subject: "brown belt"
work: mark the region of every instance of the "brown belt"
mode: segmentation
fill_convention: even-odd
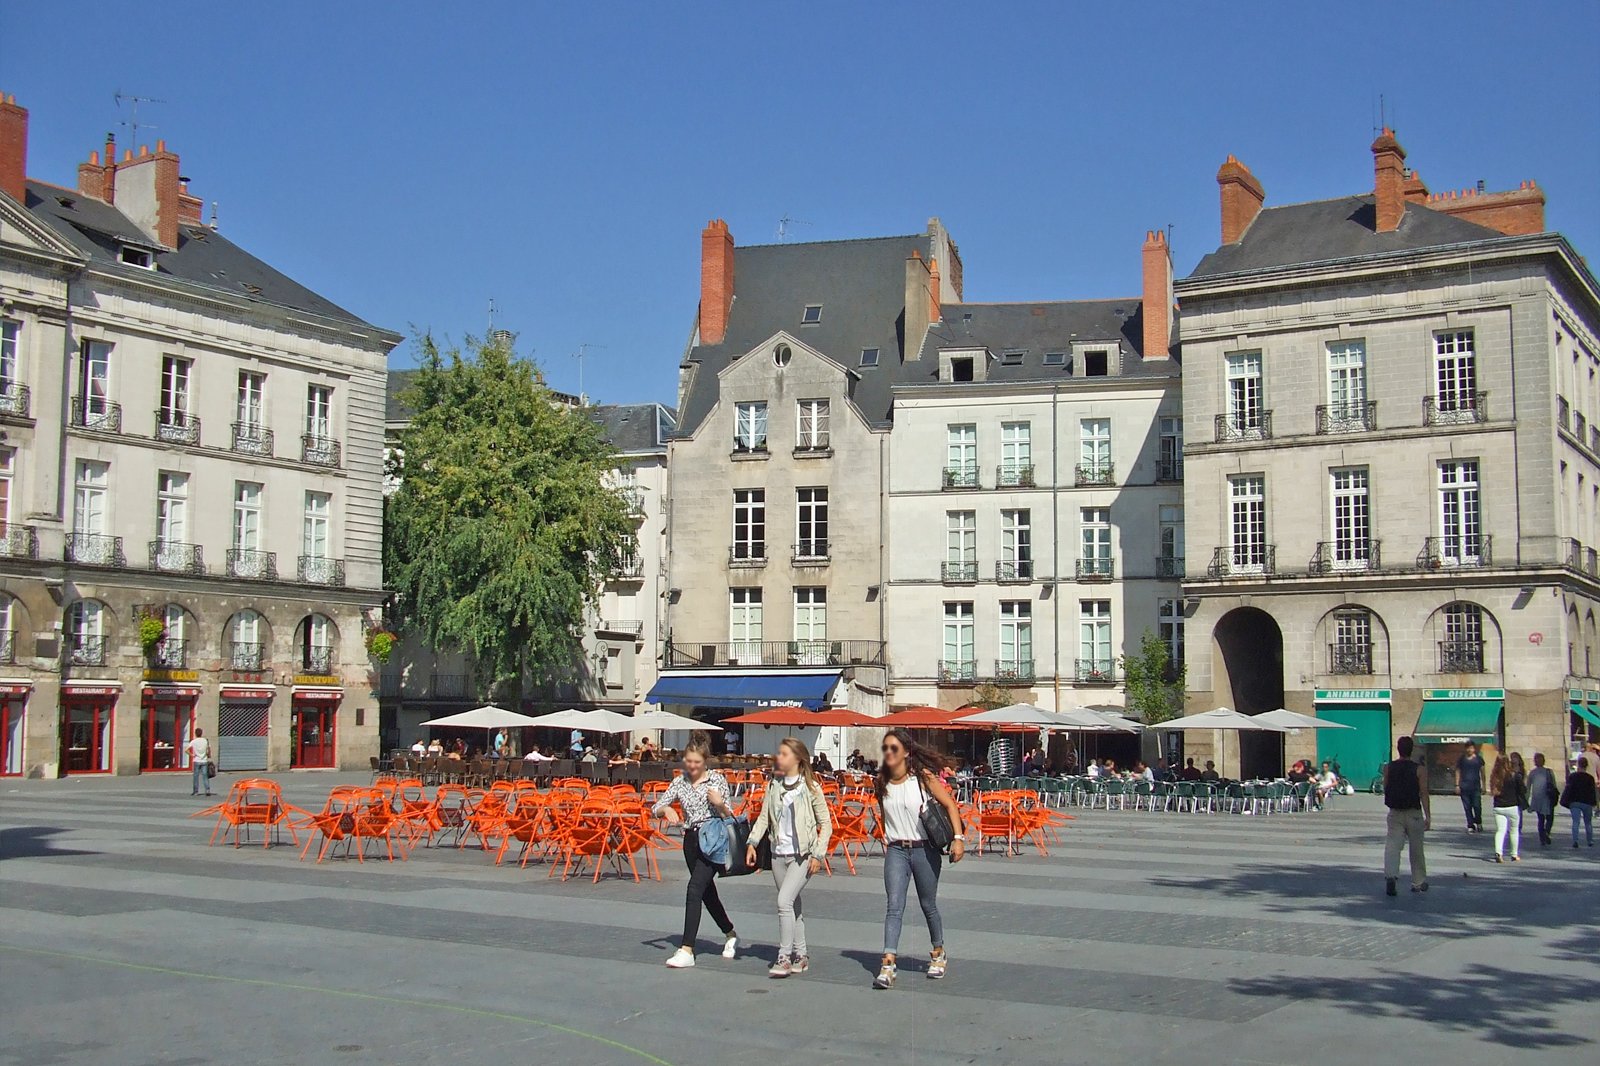
[[[886,842],[888,847],[894,847],[908,850],[926,845],[926,840],[892,840]]]

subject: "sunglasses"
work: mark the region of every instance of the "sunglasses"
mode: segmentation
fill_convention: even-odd
[[[884,754],[900,752],[904,750],[899,744],[884,744],[881,749]]]

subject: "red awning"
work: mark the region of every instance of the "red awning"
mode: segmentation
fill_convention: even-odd
[[[929,706],[909,708],[892,714],[874,723],[887,727],[914,728],[939,728],[952,727],[951,720],[959,714],[969,713],[965,710],[957,711],[946,710]]]
[[[836,709],[817,711],[810,711],[800,707],[778,707],[724,719],[725,723],[797,726],[819,726],[830,727],[853,726],[874,726],[882,724],[882,720],[869,717],[847,709]]]

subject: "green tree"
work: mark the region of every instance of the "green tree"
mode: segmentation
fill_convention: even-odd
[[[602,584],[635,545],[634,525],[622,495],[605,483],[617,460],[597,421],[556,401],[533,362],[517,358],[508,345],[467,340],[463,348],[441,350],[430,335],[420,336],[421,370],[403,400],[415,413],[393,461],[400,485],[385,502],[385,575],[395,594],[395,617],[402,630],[436,648],[460,648],[471,654],[480,684],[498,694],[519,699],[525,675],[539,681],[568,669],[581,655],[581,625]]]
[[[1125,683],[1127,705],[1141,716],[1144,722],[1151,725],[1182,716],[1186,685],[1186,664],[1174,663],[1167,643],[1155,632],[1147,628],[1142,635],[1138,652],[1133,655],[1124,655],[1120,661]]]

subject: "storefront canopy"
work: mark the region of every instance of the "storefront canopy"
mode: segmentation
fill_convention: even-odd
[[[707,674],[662,676],[646,697],[649,703],[728,708],[756,708],[780,706],[800,706],[812,711],[822,708],[839,680],[838,673],[817,673],[813,674]]]
[[[1600,727],[1600,709],[1573,702],[1570,706],[1570,711],[1592,725]]]
[[[1458,700],[1425,700],[1418,724],[1413,734],[1416,740],[1429,743],[1492,742],[1496,736],[1503,705],[1499,699],[1462,699]]]

